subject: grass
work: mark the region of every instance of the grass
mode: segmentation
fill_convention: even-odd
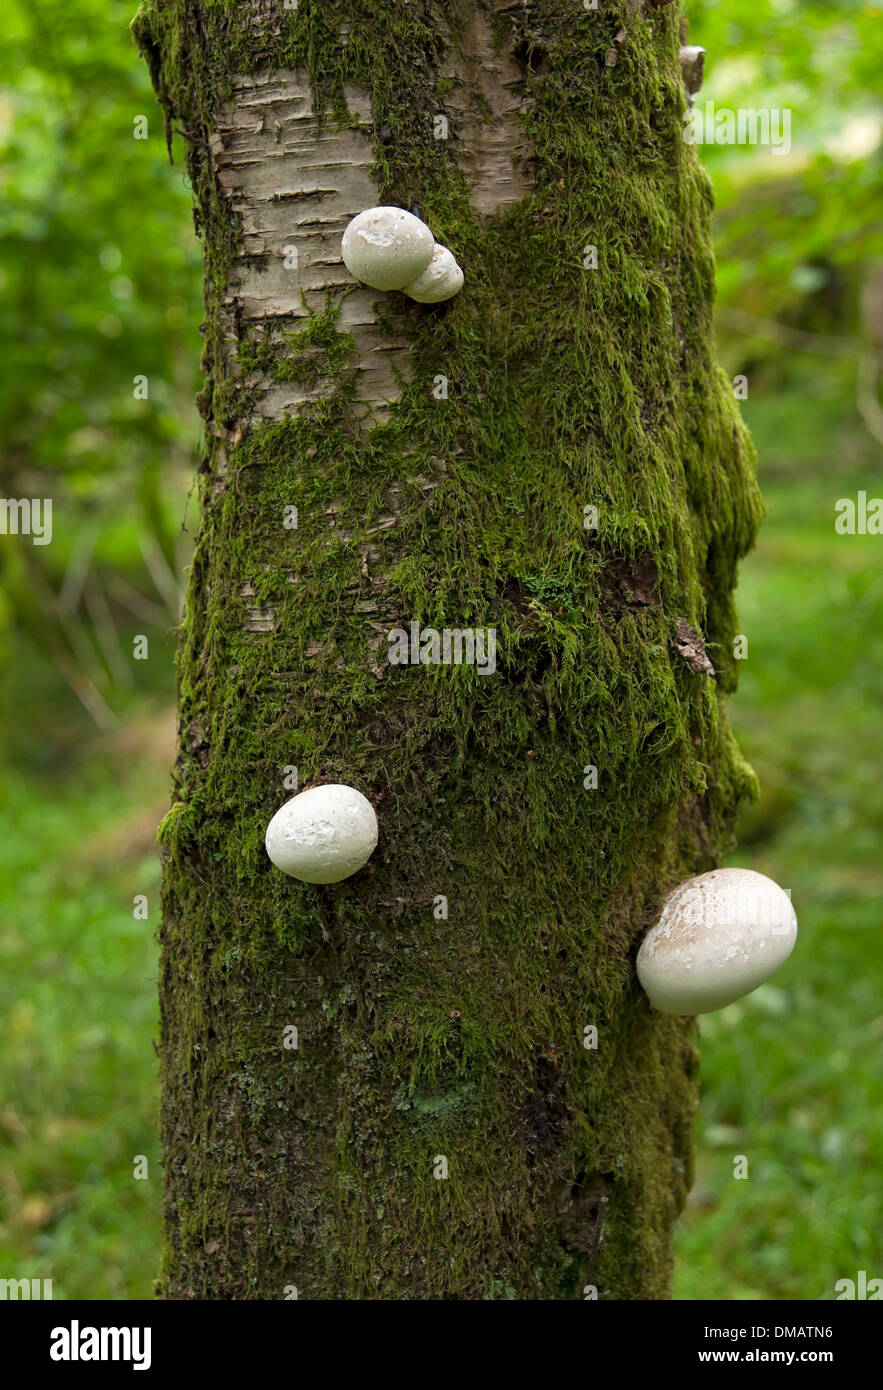
[[[0,1272],[4,1277],[53,1279],[53,1297],[102,1299],[149,1298],[158,1262],[161,1176],[156,1120],[155,1060],[151,1040],[156,1034],[156,949],[153,935],[158,907],[159,866],[153,842],[166,791],[170,739],[157,737],[157,721],[148,708],[132,726],[81,757],[75,776],[35,781],[13,772],[5,788],[4,834],[0,843],[0,997],[4,1022],[0,1116]],[[148,895],[149,920],[134,918],[134,895]],[[137,1155],[148,1159],[147,1180],[133,1180]]]
[[[677,1298],[830,1300],[836,1279],[883,1271],[883,1201],[878,1178],[883,1162],[883,1076],[879,1063],[883,1026],[883,968],[879,946],[883,898],[881,743],[879,674],[883,660],[883,537],[841,536],[834,533],[834,501],[864,488],[875,495],[870,451],[849,411],[845,379],[819,377],[815,376],[746,410],[765,468],[760,477],[769,511],[757,550],[744,567],[738,607],[749,647],[732,713],[740,743],[762,780],[761,798],[741,820],[739,850],[729,862],[763,871],[791,890],[801,929],[795,953],[776,978],[743,1001],[701,1021],[702,1099],[697,1138],[697,1179],[678,1238]],[[748,1179],[734,1178],[734,1156],[748,1158]]]
[[[811,380],[748,402],[747,414],[760,449],[769,515],[758,548],[743,568],[739,611],[749,647],[732,713],[741,744],[761,777],[762,797],[743,819],[735,862],[766,872],[791,890],[801,926],[796,952],[774,981],[740,1003],[702,1020],[702,1103],[697,1135],[697,1179],[678,1237],[676,1298],[830,1299],[837,1278],[883,1274],[883,1200],[876,1177],[883,1165],[883,1077],[878,1063],[883,1030],[879,936],[883,887],[879,675],[883,660],[883,538],[837,536],[833,530],[834,501],[863,487],[873,493],[871,454],[850,409],[846,379]],[[55,772],[47,751],[37,775],[30,745],[13,760],[0,853],[0,996],[4,1020],[0,1114],[0,1276],[53,1279],[55,1298],[149,1298],[159,1259],[159,1169],[154,1051],[158,865],[152,836],[165,802],[170,745],[168,704],[155,695],[145,699],[120,732],[88,746],[83,724],[54,735],[60,748],[79,747]],[[148,895],[150,919],[134,919],[132,898]],[[132,1179],[136,1155],[148,1157],[148,1179]],[[748,1160],[748,1178],[733,1177],[738,1155]]]

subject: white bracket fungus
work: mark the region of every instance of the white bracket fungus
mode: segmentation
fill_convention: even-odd
[[[412,281],[404,287],[404,293],[416,301],[422,303],[437,303],[452,298],[462,287],[464,278],[462,270],[451,252],[440,244],[435,244],[432,256],[426,268]]]
[[[435,303],[453,297],[463,285],[462,271],[451,253],[436,243],[428,226],[418,217],[398,207],[376,207],[361,212],[349,222],[342,236],[341,251],[345,266],[355,278],[377,290],[402,290],[420,303]]]
[[[678,885],[665,900],[660,917],[643,941],[637,956],[637,976],[655,1009],[680,1016],[714,1012],[757,988],[774,974],[790,955],[797,937],[797,919],[788,895],[768,877],[748,869],[730,868],[708,872]]]
[[[288,875],[310,883],[325,884],[342,881],[357,872],[367,861],[377,844],[378,826],[374,810],[367,798],[354,788],[340,784],[324,784],[303,791],[285,803],[275,814],[268,825],[265,838],[267,852],[274,865]]]

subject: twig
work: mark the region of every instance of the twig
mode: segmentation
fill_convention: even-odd
[[[113,619],[112,613],[105,596],[99,585],[93,581],[86,586],[84,593],[86,607],[92,620],[97,639],[103,656],[117,686],[130,689],[134,686],[133,675],[122,648]]]
[[[146,565],[157,591],[163,599],[174,622],[180,621],[183,602],[183,592],[156,539],[151,532],[139,531],[138,542]]]

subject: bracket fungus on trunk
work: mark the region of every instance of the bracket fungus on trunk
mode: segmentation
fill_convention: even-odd
[[[416,301],[422,303],[436,303],[444,301],[456,295],[462,287],[464,278],[462,270],[451,252],[440,244],[436,244],[431,258],[427,266],[415,279],[405,286],[403,292]]]
[[[401,290],[420,303],[438,303],[457,295],[463,283],[463,273],[451,252],[436,242],[430,229],[420,218],[402,208],[381,206],[364,210],[351,220],[344,231],[341,244],[341,254],[346,267],[356,279],[378,290]]]
[[[265,843],[267,852],[274,865],[288,875],[312,884],[327,884],[339,882],[355,874],[367,861],[376,846],[378,838],[377,818],[371,803],[357,789],[341,784],[324,784],[303,791],[285,803],[273,816],[266,830]]]
[[[662,1013],[692,1015],[717,1011],[754,990],[772,976],[790,955],[797,938],[797,918],[788,895],[766,875],[742,868],[724,868],[706,873],[680,884],[667,896],[660,916],[643,941],[637,956],[637,975],[652,1005]]]

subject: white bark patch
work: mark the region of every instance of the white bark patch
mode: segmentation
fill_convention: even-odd
[[[245,617],[243,625],[246,631],[254,633],[261,633],[274,631],[276,611],[272,605],[264,605],[256,600],[256,589],[251,581],[246,581],[239,590],[239,595],[245,605]]]
[[[448,100],[458,161],[470,184],[472,204],[481,216],[490,216],[504,206],[520,201],[532,187],[528,162],[530,150],[521,119],[530,104],[525,91],[525,76],[513,55],[504,49],[496,52],[491,27],[484,13],[475,9],[462,32],[455,35],[454,53],[459,46],[463,59],[456,58],[444,74],[455,79],[454,92]]]
[[[274,74],[234,79],[235,99],[219,112],[211,144],[217,176],[242,224],[242,248],[229,280],[225,328],[233,375],[242,374],[236,356],[239,337],[263,328],[271,343],[282,345],[282,335],[295,335],[312,310],[322,310],[328,294],[338,299],[356,283],[343,264],[340,247],[343,230],[355,214],[379,202],[379,191],[371,177],[373,120],[369,92],[345,88],[346,104],[358,125],[340,128],[329,112],[321,128],[306,72],[283,70]],[[359,413],[365,421],[384,421],[400,392],[393,367],[407,376],[409,341],[406,336],[386,337],[379,332],[373,306],[379,292],[360,286],[344,298],[338,328],[352,334],[356,347],[357,398],[365,405]],[[258,418],[280,418],[297,413],[304,403],[330,394],[336,379],[323,378],[307,386],[294,382],[276,383],[259,376],[247,381],[259,389]]]

